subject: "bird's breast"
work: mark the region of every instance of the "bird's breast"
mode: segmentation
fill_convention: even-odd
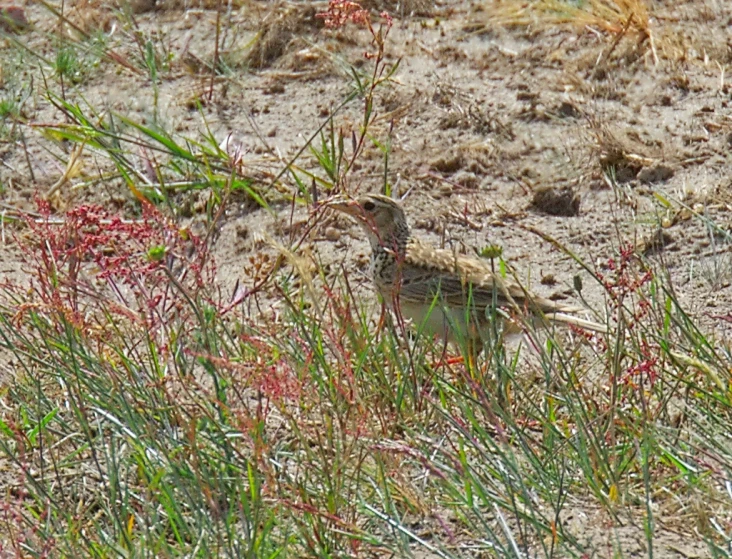
[[[449,342],[458,342],[470,339],[479,341],[483,336],[483,329],[488,326],[488,322],[467,312],[465,308],[447,308],[441,305],[420,304],[407,301],[398,301],[398,309],[403,319],[409,320],[417,331],[428,336],[437,336]]]

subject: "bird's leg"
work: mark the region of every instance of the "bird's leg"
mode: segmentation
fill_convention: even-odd
[[[509,380],[505,375],[501,375],[497,392],[497,397],[498,403],[501,409],[506,410],[510,409],[511,403],[511,384],[507,381]]]
[[[497,394],[498,403],[501,409],[508,411],[511,407],[511,376],[505,364],[506,356],[504,347],[501,342],[500,346],[495,348],[496,356],[496,363],[498,387]],[[502,366],[498,363],[499,361],[504,365]]]
[[[393,323],[391,315],[388,311],[386,303],[383,300],[381,303],[381,309],[379,321],[377,327],[377,331],[379,332],[387,328],[393,327]]]
[[[479,337],[477,340],[471,337],[467,341],[467,364],[466,364],[470,378],[482,384],[485,377],[484,372],[479,369],[477,365],[477,358],[481,350],[481,343]]]
[[[410,359],[412,349],[416,338],[415,333],[407,322],[406,322],[402,313],[398,291],[392,297],[390,305],[385,298],[382,304],[382,312],[388,315],[390,325],[393,333],[398,334],[398,338],[403,345],[410,351]]]
[[[382,300],[380,317],[378,322],[377,331],[388,331],[397,341],[400,347],[410,352],[411,331],[404,329],[403,324],[391,311],[386,303]]]
[[[485,349],[485,354],[484,363],[482,371],[482,379],[489,379],[488,381],[494,388],[493,392],[499,407],[504,410],[510,409],[511,398],[510,389],[510,379],[502,365],[503,349],[503,338],[502,333],[498,333],[499,338],[493,341],[489,344],[484,344],[478,349]],[[495,370],[495,375],[490,375],[491,367]]]
[[[440,359],[432,366],[436,369],[440,367],[445,365],[449,366],[457,364],[462,364],[464,361],[463,355],[459,355],[454,357],[448,357],[448,342],[446,339],[444,340]]]

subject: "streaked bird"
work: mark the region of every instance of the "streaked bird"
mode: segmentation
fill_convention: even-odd
[[[606,326],[575,316],[585,309],[562,304],[531,294],[518,283],[495,274],[487,261],[431,246],[421,241],[411,233],[405,213],[399,202],[381,194],[366,194],[354,200],[340,196],[329,200],[328,206],[352,217],[361,225],[371,245],[370,271],[377,289],[388,306],[399,316],[411,320],[418,329],[429,334],[436,334],[448,341],[468,342],[469,346],[478,350],[495,330],[503,335],[523,332],[521,316],[536,324],[549,327],[553,324],[572,326],[598,332],[606,332]],[[500,324],[491,324],[496,319]]]

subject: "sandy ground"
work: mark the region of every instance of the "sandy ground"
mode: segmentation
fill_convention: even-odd
[[[710,0],[652,3],[654,42],[629,35],[616,43],[591,25],[574,27],[549,24],[501,25],[490,19],[497,5],[477,2],[446,2],[416,6],[418,14],[396,19],[386,44],[389,60],[402,60],[394,81],[378,90],[373,136],[392,144],[386,177],[403,200],[416,235],[469,253],[490,245],[498,245],[526,285],[545,296],[572,301],[575,274],[583,275],[586,300],[602,309],[603,293],[573,261],[529,229],[545,232],[601,271],[622,243],[642,247],[650,260],[667,266],[681,303],[724,341],[729,323],[716,317],[732,314],[732,263],[727,232],[732,198],[732,87],[728,69],[732,62],[732,3]],[[326,4],[248,2],[231,10],[225,53],[233,68],[228,77],[216,81],[214,99],[198,112],[190,100],[210,86],[210,76],[198,63],[213,60],[216,12],[159,3],[155,11],[138,6],[135,18],[141,32],[157,39],[173,60],[154,93],[150,77],[102,60],[77,85],[68,85],[65,96],[197,139],[209,128],[217,140],[243,145],[245,170],[265,187],[352,90],[347,64],[366,69],[369,34],[352,26],[340,31],[327,30],[312,16]],[[271,194],[273,214],[244,199],[233,203],[220,223],[214,250],[224,291],[255,282],[245,272],[254,254],[273,253],[266,238],[285,244],[303,231],[312,208],[291,206],[286,194],[295,188],[287,178]],[[68,148],[44,136],[42,126],[25,127],[23,140],[0,137],[0,178],[4,210],[33,209],[32,195],[46,191],[63,174]],[[301,254],[335,270],[343,264],[365,272],[368,247],[355,225],[344,219],[328,218],[319,223],[301,249]],[[79,186],[108,164],[91,151],[83,155],[83,171],[62,188],[54,201],[60,208],[90,201],[129,213],[136,203],[123,181],[105,181]],[[23,118],[34,125],[63,122],[64,116],[29,86],[31,73],[38,81],[37,60],[17,53],[2,62],[4,91],[24,96]],[[108,36],[108,45],[123,56],[133,56],[136,48],[111,9],[92,10],[81,3],[69,9],[69,19],[85,29],[100,26]],[[375,146],[368,148],[347,181],[349,193],[377,190],[384,184],[384,158]],[[33,29],[17,37],[41,54],[51,54],[56,19],[37,4],[24,6]],[[705,552],[670,530],[658,557],[702,557]],[[260,68],[246,69],[251,41],[263,25],[273,33],[271,51],[262,52]],[[357,101],[335,116],[336,129],[358,130],[363,108]],[[9,248],[0,252],[0,273],[21,279],[17,255]],[[602,161],[617,161],[618,185],[612,189],[603,176]],[[603,521],[578,505],[578,515],[600,535]],[[637,553],[644,554],[641,526],[628,528],[628,541],[639,538]],[[191,222],[199,221],[200,199],[190,194]],[[297,162],[304,169],[319,172],[307,150]],[[682,202],[687,210],[667,210],[659,199]],[[558,191],[572,201],[546,201]],[[363,296],[372,297],[365,277]]]

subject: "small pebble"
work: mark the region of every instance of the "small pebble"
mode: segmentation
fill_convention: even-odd
[[[334,227],[329,226],[325,229],[324,234],[326,240],[333,242],[337,242],[341,237],[341,232]]]

